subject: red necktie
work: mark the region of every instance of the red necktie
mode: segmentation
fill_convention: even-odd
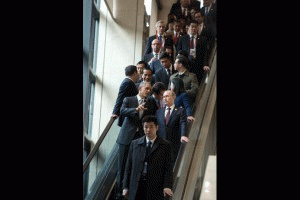
[[[177,44],[178,40],[177,32],[176,34],[175,32],[174,42],[175,46]]]
[[[168,110],[168,111],[166,115],[165,120],[166,126],[168,124],[170,117],[170,112],[171,108],[167,108]]]

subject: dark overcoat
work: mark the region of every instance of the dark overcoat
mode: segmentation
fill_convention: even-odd
[[[147,200],[164,200],[163,189],[168,188],[172,189],[173,177],[170,148],[171,148],[169,143],[158,136],[152,147],[148,160],[147,171],[148,180],[147,185]],[[131,143],[127,161],[125,171],[123,182],[123,187],[128,188],[129,200],[135,200],[139,182],[141,175],[143,169],[145,156],[146,146],[146,140],[145,135],[144,137],[134,140]]]

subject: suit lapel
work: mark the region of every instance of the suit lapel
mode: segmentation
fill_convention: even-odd
[[[170,117],[169,121],[167,125],[169,125],[173,119],[174,120],[176,117],[176,113],[177,115],[178,108],[175,106],[170,116]]]
[[[137,144],[138,144],[139,151],[137,152],[140,152],[139,157],[141,158],[140,161],[142,164],[143,160],[144,162],[146,149],[145,142],[146,138],[145,137],[147,136],[144,136],[138,139],[139,140]]]
[[[159,144],[159,138],[158,135],[152,147],[150,154],[158,148]]]

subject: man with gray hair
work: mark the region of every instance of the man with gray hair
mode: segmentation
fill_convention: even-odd
[[[168,46],[174,47],[173,46],[173,39],[169,37],[166,36],[165,31],[166,26],[164,21],[163,20],[159,20],[156,24],[155,26],[156,30],[156,35],[150,36],[148,39],[144,54],[144,56],[152,52],[151,46],[152,42],[154,39],[158,39],[161,45],[162,52],[163,51],[165,51],[165,47]]]

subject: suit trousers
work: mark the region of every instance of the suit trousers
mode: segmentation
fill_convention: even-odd
[[[128,145],[119,144],[119,148],[118,163],[117,181],[117,194],[121,194],[123,189],[122,184],[123,179],[124,175],[125,168],[128,154],[130,146],[130,144]]]
[[[141,179],[140,179],[136,195],[135,199],[138,200],[146,200],[147,198],[147,179],[144,179],[141,175]]]
[[[124,177],[124,173],[126,165],[128,155],[130,146],[130,142],[128,145],[120,144],[119,145],[118,165],[117,180],[117,194],[123,193],[122,192],[123,188],[122,183]],[[132,139],[134,140],[141,137],[142,132],[136,132],[135,135],[136,136]]]

